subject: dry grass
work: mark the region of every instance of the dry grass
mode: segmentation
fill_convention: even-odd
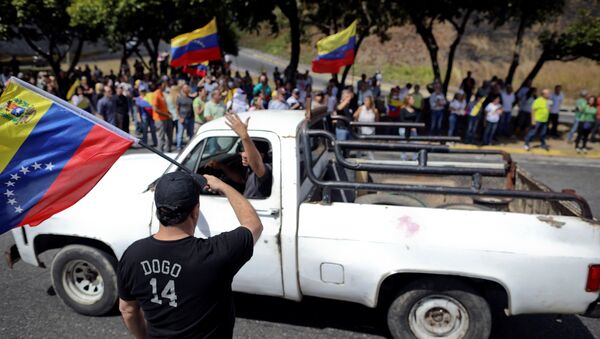
[[[357,76],[363,73],[372,74],[379,69],[383,72],[385,81],[400,84],[407,82],[418,83],[426,83],[431,81],[433,76],[427,51],[421,40],[411,26],[390,28],[389,34],[392,40],[382,44],[376,37],[369,37],[365,39],[359,51],[353,72]],[[504,78],[510,63],[514,41],[514,28],[510,27],[495,28],[481,26],[470,28],[466,33],[456,54],[452,76],[451,87],[457,87],[468,70],[472,70],[476,80],[488,79],[495,75]],[[534,85],[538,87],[550,87],[561,83],[568,97],[574,97],[583,89],[587,89],[594,93],[600,94],[600,64],[587,60],[579,60],[571,62],[547,62],[535,80]],[[256,35],[241,34],[240,45],[253,48],[285,58],[289,57],[289,39],[285,29],[277,36],[265,34]],[[514,85],[518,86],[533,66],[540,52],[537,43],[536,34],[542,28],[534,27],[525,38],[521,56],[521,64],[516,72]],[[453,30],[447,25],[440,24],[435,27],[434,33],[440,47],[439,60],[444,74],[448,48],[454,36]],[[316,53],[315,46],[317,40],[324,36],[308,30],[304,35],[310,37],[302,44],[301,62],[308,64]]]

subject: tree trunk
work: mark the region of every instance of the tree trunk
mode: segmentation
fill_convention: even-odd
[[[445,96],[446,94],[451,80],[454,58],[457,48],[460,43],[461,39],[464,34],[466,26],[468,22],[473,10],[469,9],[463,16],[461,24],[455,27],[456,31],[456,37],[450,47],[448,57],[447,63],[447,67],[442,89]]]
[[[512,61],[509,68],[507,75],[505,79],[505,84],[508,85],[508,84],[512,85],[512,84],[516,70],[520,62],[520,55],[522,47],[523,42],[523,38],[527,24],[527,20],[525,15],[522,15],[520,19],[516,40],[514,48]]]
[[[432,26],[426,27],[421,18],[420,14],[412,13],[410,15],[412,21],[415,26],[417,32],[421,38],[425,45],[428,51],[430,58],[433,74],[434,72],[434,80],[436,79],[441,80],[441,73],[438,60],[438,52],[439,48],[436,41],[435,37],[432,31]]]
[[[533,81],[539,72],[542,68],[546,61],[550,61],[546,53],[542,52],[536,63],[529,73],[526,77],[521,84],[519,88],[523,87],[528,81]]]
[[[158,59],[159,47],[160,39],[153,38],[150,40],[145,40],[144,45],[149,54],[150,60],[150,70],[152,79],[158,79]]]
[[[301,35],[297,4],[295,0],[281,0],[277,3],[279,7],[288,20],[290,28],[291,50],[290,61],[284,72],[287,81],[291,80],[294,84],[299,61],[300,47],[300,39]]]

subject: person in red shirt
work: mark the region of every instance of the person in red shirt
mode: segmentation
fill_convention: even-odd
[[[157,84],[158,88],[154,92],[152,98],[153,119],[155,122],[158,139],[158,150],[162,151],[171,152],[172,146],[173,122],[167,106],[166,100],[164,96],[164,91],[167,87],[167,83],[163,80],[159,80]]]

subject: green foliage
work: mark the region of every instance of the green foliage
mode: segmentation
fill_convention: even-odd
[[[580,14],[578,19],[567,27],[563,32],[555,32],[545,31],[540,34],[539,39],[543,51],[542,53],[546,60],[553,60],[568,61],[583,57],[591,59],[600,62],[600,16],[593,16],[589,11],[585,11]]]

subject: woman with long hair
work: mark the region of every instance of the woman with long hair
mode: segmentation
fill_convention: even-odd
[[[364,103],[356,111],[353,115],[353,120],[360,122],[374,122],[379,121],[379,113],[376,107],[375,107],[373,98],[370,94],[364,98]],[[360,134],[371,135],[375,134],[375,127],[367,126],[360,126]]]

